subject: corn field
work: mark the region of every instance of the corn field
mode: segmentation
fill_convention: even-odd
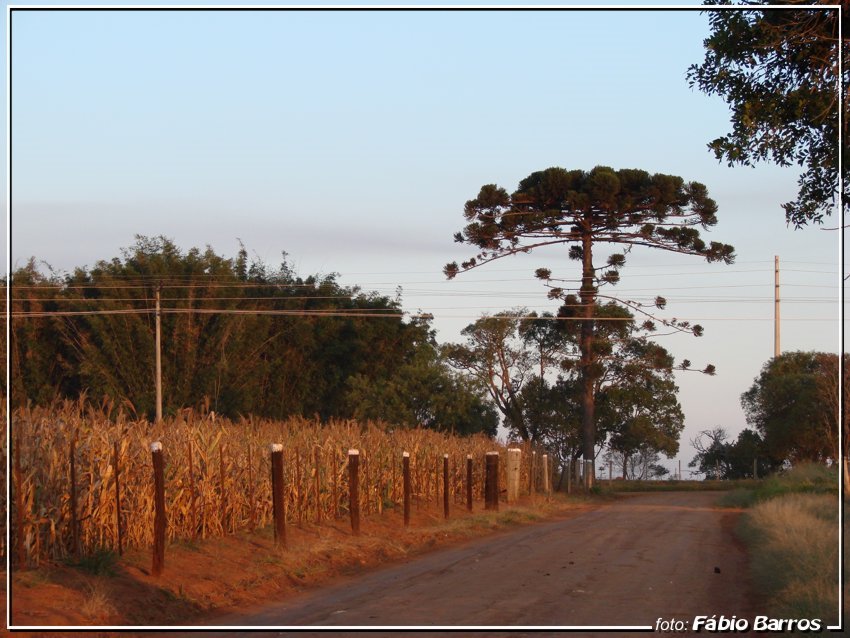
[[[465,502],[466,455],[473,455],[473,499],[483,499],[484,453],[505,448],[485,436],[459,437],[427,429],[395,429],[383,423],[338,420],[326,423],[300,418],[278,421],[250,418],[231,421],[186,410],[156,425],[122,415],[109,419],[108,410],[69,401],[52,408],[21,409],[12,413],[10,433],[12,459],[12,563],[28,567],[77,555],[153,545],[154,491],[150,443],[163,442],[168,540],[193,540],[270,526],[273,517],[269,444],[284,444],[284,477],[287,524],[318,523],[348,515],[347,451],[352,448],[360,450],[360,515],[378,514],[402,504],[402,452],[410,453],[413,508],[425,507],[442,499],[443,454],[449,454],[450,496],[456,504]],[[531,490],[529,454],[523,454],[523,486]],[[505,484],[504,463],[500,463],[501,485]]]

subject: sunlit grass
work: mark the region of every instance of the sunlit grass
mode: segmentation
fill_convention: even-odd
[[[767,599],[770,613],[776,617],[821,619],[824,626],[838,623],[838,507],[837,476],[834,469],[813,465],[805,465],[777,476],[766,479],[755,489],[730,493],[724,500],[725,505],[737,504],[750,507],[741,525],[741,534],[750,549],[751,567],[755,586]]]
[[[94,582],[86,586],[86,596],[80,608],[80,612],[94,624],[109,624],[110,620],[116,616],[117,612],[108,592],[101,582]]]
[[[772,475],[762,480],[752,480],[735,482],[734,488],[721,499],[721,504],[728,507],[751,507],[757,503],[788,494],[804,493],[815,494],[838,494],[838,473],[836,467],[827,467],[821,464],[807,463],[796,466],[788,471]]]

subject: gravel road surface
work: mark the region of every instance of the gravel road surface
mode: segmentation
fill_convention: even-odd
[[[268,604],[262,608],[210,620],[213,626],[252,627],[436,627],[491,627],[479,635],[493,635],[498,628],[514,628],[512,635],[523,635],[522,627],[586,627],[588,636],[594,628],[610,627],[656,627],[658,619],[684,621],[690,628],[696,615],[752,618],[759,612],[751,592],[745,553],[732,534],[739,512],[715,506],[720,495],[708,492],[638,494],[568,518],[529,525],[426,555],[359,576],[343,579],[328,587]],[[282,631],[253,632],[251,636],[280,636]],[[328,633],[306,632],[297,636],[324,635]],[[235,630],[222,635],[239,635]],[[207,638],[219,632],[204,633]]]

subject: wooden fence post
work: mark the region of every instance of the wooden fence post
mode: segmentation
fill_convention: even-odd
[[[537,464],[537,458],[536,451],[532,450],[530,459],[529,482],[530,482],[529,491],[530,494],[534,494],[536,491],[536,475],[538,467]]]
[[[517,448],[509,448],[507,452],[506,479],[507,477],[507,502],[514,503],[518,500],[520,488],[520,477],[521,449]]]
[[[444,453],[443,458],[443,500],[444,518],[449,518],[449,455]]]
[[[550,472],[549,465],[549,458],[548,454],[543,454],[541,458],[542,474],[542,488],[545,494],[549,496],[551,492]]]
[[[166,517],[164,483],[164,465],[161,442],[155,442],[150,444],[154,478],[154,498],[155,504],[153,553],[151,574],[156,577],[161,574],[164,568],[166,527]]]
[[[349,507],[351,527],[354,535],[359,535],[360,527],[359,481],[359,451],[355,449],[349,449],[348,454],[349,488]]]
[[[485,509],[498,511],[499,489],[499,453],[494,451],[492,452],[487,452],[485,456]]]
[[[473,464],[472,455],[468,454],[466,458],[466,500],[467,510],[471,512],[473,508],[472,504],[473,498]]]
[[[410,457],[409,453],[405,451],[403,454],[402,464],[403,468],[403,505],[404,525],[405,527],[409,526],[410,518],[411,477],[410,476]]]
[[[274,530],[274,537],[276,546],[282,548],[286,548],[286,536],[285,521],[286,511],[284,495],[283,464],[283,444],[270,444],[271,464],[272,502],[273,506]]]
[[[117,543],[119,556],[123,555],[122,531],[121,522],[120,478],[119,457],[119,445],[117,440],[113,445],[113,457],[115,476],[116,517],[116,527]]]

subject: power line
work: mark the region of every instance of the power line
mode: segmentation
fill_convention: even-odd
[[[485,283],[528,283],[541,281],[536,279],[522,278],[511,278],[509,279],[497,279],[441,281],[385,282],[374,282],[347,287],[339,286],[339,291],[354,290],[356,295],[363,296],[379,292],[381,286],[391,286],[387,290],[394,293],[400,288],[404,291],[408,286],[429,285],[437,285],[455,288],[460,285],[475,286]],[[162,289],[228,289],[270,288],[282,291],[294,289],[321,289],[324,284],[280,284],[239,282],[235,283],[221,283],[212,282],[204,284],[184,283],[163,283]],[[45,283],[36,285],[12,285],[12,291],[57,289],[64,290],[150,290],[154,287],[149,284],[83,284]],[[706,286],[688,286],[680,288],[663,287],[667,289],[683,289],[768,286],[769,282],[750,284],[721,284]],[[783,284],[785,285],[836,288],[836,285],[804,284]],[[580,283],[580,279],[553,279],[553,282]],[[439,291],[447,295],[452,291]],[[691,274],[696,273],[676,273],[676,275]],[[376,286],[379,290],[373,290]],[[5,288],[4,284],[0,288]]]
[[[432,313],[384,312],[369,313],[359,310],[350,312],[333,310],[222,309],[174,308],[162,308],[161,314],[212,314],[235,315],[257,315],[303,317],[405,318],[434,318]],[[12,311],[11,318],[39,318],[69,316],[153,314],[155,309],[147,308],[145,309],[124,309],[81,311]],[[772,321],[772,318],[745,317],[707,317],[686,319],[676,318],[680,321],[688,321],[692,323],[696,321]],[[546,317],[528,314],[510,317],[520,319],[538,319],[554,321],[584,321],[584,317]],[[620,317],[594,317],[593,321],[637,321],[633,318]],[[836,317],[826,318],[805,317],[786,320],[803,321],[835,321]],[[477,315],[465,315],[447,315],[442,318],[481,318]],[[658,319],[655,323],[664,324],[664,320]],[[5,318],[7,313],[0,313]]]
[[[369,275],[432,274],[439,269],[426,270],[404,271],[399,270],[387,271],[355,271],[343,272],[331,271],[327,273],[313,273],[305,277],[315,277],[332,276],[347,277],[353,275]],[[626,267],[631,272],[636,269],[649,268],[690,268],[704,266],[703,261],[691,261],[684,263],[668,263],[652,264],[636,263],[628,261]],[[234,276],[230,274],[192,273],[184,275],[166,275],[170,278],[223,278],[230,279]],[[835,266],[836,262],[828,261],[785,260],[785,263],[794,264]],[[528,267],[501,268],[496,266],[488,269],[489,272],[526,272]],[[768,260],[759,260],[735,261],[736,266],[744,265],[773,264],[773,259]],[[148,279],[162,279],[164,275],[160,274],[138,273],[130,277],[141,280]],[[108,278],[119,278],[125,276],[117,273],[105,273]],[[763,268],[755,272],[771,272],[772,268]]]
[[[163,297],[162,302],[188,302],[203,303],[219,301],[270,301],[277,302],[323,300],[350,301],[365,300],[341,295],[330,296],[318,295],[316,296],[256,296],[234,297]],[[147,298],[131,297],[25,297],[12,299],[13,303],[35,302],[48,303],[68,303],[149,302]],[[771,297],[739,296],[730,296],[691,296],[668,298],[669,301],[693,303],[714,302],[758,303],[772,301]],[[507,293],[500,291],[481,291],[475,296],[503,296],[507,294],[519,295],[537,299],[541,297],[540,292]],[[825,301],[833,302],[838,299],[831,297],[801,297],[797,298],[787,298],[788,301],[811,302]],[[471,293],[460,292],[456,293],[445,293],[440,296],[455,297],[468,297]],[[631,300],[643,299],[653,301],[655,296],[628,295]],[[626,294],[630,291],[617,291]],[[429,294],[442,294],[434,292]],[[422,293],[417,294],[427,296]]]

